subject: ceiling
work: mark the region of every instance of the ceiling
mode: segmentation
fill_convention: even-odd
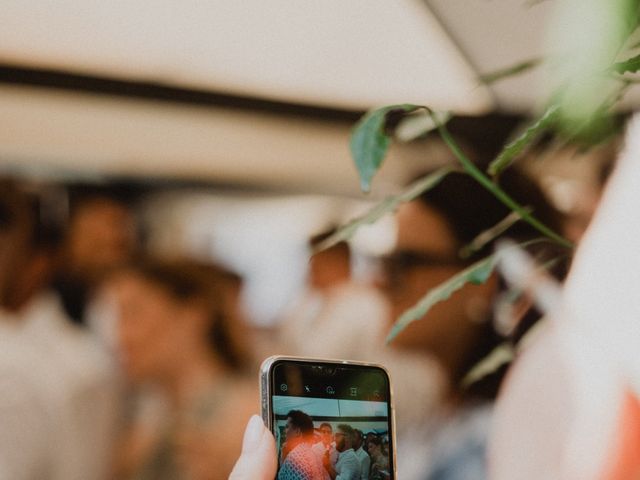
[[[537,105],[536,72],[486,87],[479,84],[478,75],[541,55],[545,23],[553,2],[518,0],[322,0],[242,0],[153,0],[102,1],[96,0],[4,0],[0,28],[0,166],[34,172],[64,172],[205,180],[222,183],[350,194],[357,192],[357,179],[348,154],[348,134],[356,115],[374,106],[402,102],[419,103],[473,117],[493,111],[525,113]],[[391,189],[429,159],[419,145],[397,147],[373,189],[379,193]],[[166,95],[147,94],[150,90],[174,93]]]

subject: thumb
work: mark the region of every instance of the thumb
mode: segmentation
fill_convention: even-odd
[[[267,430],[261,418],[257,415],[253,415],[249,421],[245,432],[243,441],[242,452],[228,480],[273,480],[276,475],[276,458],[275,443],[273,435]]]

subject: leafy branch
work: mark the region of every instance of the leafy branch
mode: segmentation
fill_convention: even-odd
[[[445,126],[436,113],[428,107],[409,104],[402,104],[385,107],[368,112],[354,128],[351,141],[351,151],[359,173],[363,190],[369,191],[372,178],[381,166],[391,142],[389,120],[393,118],[393,123],[397,124],[403,115],[423,109],[427,111],[432,118],[435,127],[464,170],[503,203],[513,211],[517,212],[523,220],[544,235],[564,246],[571,248],[572,244],[538,220],[525,208],[520,205],[469,160],[451,136]],[[496,169],[504,168],[512,159],[516,155],[532,142],[536,136],[552,122],[556,110],[552,107],[543,118],[526,131],[521,138],[512,144],[506,146],[498,157],[500,161]],[[347,226],[354,231],[354,225]],[[360,222],[355,228],[364,223]]]
[[[436,118],[437,128],[442,138],[460,163],[465,171],[489,191],[499,200],[513,211],[517,212],[521,217],[525,221],[541,233],[559,244],[568,248],[572,248],[573,244],[560,235],[555,232],[538,220],[524,207],[519,204],[479,169],[462,151],[443,124],[439,123]]]
[[[428,291],[415,305],[404,312],[396,321],[386,339],[387,344],[395,338],[412,323],[421,319],[430,311],[433,306],[440,302],[447,300],[456,292],[468,284],[480,285],[485,283],[492,275],[500,259],[498,253],[494,253],[474,263],[465,269],[454,275],[444,282]],[[548,238],[538,238],[517,244],[505,248],[525,248],[529,246],[543,242],[549,242]],[[551,262],[541,268],[546,268],[552,266]]]
[[[530,145],[556,121],[559,109],[558,105],[551,105],[537,121],[530,126],[519,136],[514,140],[505,146],[498,156],[490,163],[488,170],[488,174],[494,177],[498,176],[504,170],[513,163],[513,161],[526,147]]]
[[[542,58],[533,58],[502,69],[497,70],[493,72],[479,76],[478,78],[483,84],[490,85],[506,78],[512,77],[530,70],[540,65],[542,62]]]
[[[476,252],[482,250],[485,246],[505,232],[514,224],[521,220],[520,215],[516,212],[512,212],[495,225],[477,235],[473,240],[463,247],[460,250],[459,254],[461,258],[468,258]],[[529,209],[527,210],[530,212],[533,210]]]
[[[397,195],[388,197],[374,206],[363,215],[349,222],[341,227],[333,234],[315,247],[314,253],[327,249],[340,242],[349,240],[361,226],[374,223],[385,215],[396,210],[400,204],[412,201],[424,192],[434,187],[448,174],[457,169],[451,166],[447,166],[439,169],[424,177],[417,180],[407,187],[405,191]]]
[[[350,142],[350,149],[360,176],[361,189],[365,192],[370,191],[372,178],[379,169],[383,161],[391,142],[391,138],[387,133],[388,124],[391,119],[418,110],[418,106],[407,104],[399,104],[372,110],[363,116],[353,129]]]
[[[613,71],[619,74],[632,73],[636,73],[640,68],[640,54],[621,62],[615,63],[612,67],[612,71]]]
[[[479,285],[485,283],[490,277],[494,270],[497,263],[496,255],[492,254],[468,267],[438,286],[432,289],[414,306],[402,314],[393,326],[385,341],[389,343],[409,325],[425,316],[434,305],[451,297],[452,294],[461,289],[467,284],[470,283]]]

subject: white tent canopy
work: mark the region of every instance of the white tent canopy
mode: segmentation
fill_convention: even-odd
[[[272,0],[146,1],[8,0],[3,3],[0,24],[0,167],[52,168],[81,172],[196,179],[234,184],[259,185],[341,193],[357,193],[356,173],[349,159],[348,138],[352,121],[333,121],[215,106],[200,106],[74,90],[47,88],[52,75],[37,75],[44,70],[60,74],[129,82],[141,82],[180,89],[356,112],[387,103],[412,102],[471,116],[496,110],[524,112],[537,104],[536,72],[486,87],[479,84],[477,75],[541,55],[546,21],[554,2],[466,0],[350,0],[296,1]],[[383,172],[378,187],[401,184],[422,155],[413,150]],[[15,68],[36,72],[37,81],[24,81],[15,78]]]

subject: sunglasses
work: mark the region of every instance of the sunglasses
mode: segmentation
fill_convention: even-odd
[[[406,274],[410,271],[417,268],[428,269],[460,267],[465,266],[468,262],[456,256],[448,255],[431,254],[426,252],[406,251],[401,250],[380,258],[381,266],[391,288],[397,287],[403,284]]]
[[[406,270],[411,268],[420,267],[437,267],[460,266],[466,263],[464,260],[456,256],[448,255],[443,255],[412,251],[397,251],[387,256],[381,257],[382,266],[386,269],[402,269]]]

